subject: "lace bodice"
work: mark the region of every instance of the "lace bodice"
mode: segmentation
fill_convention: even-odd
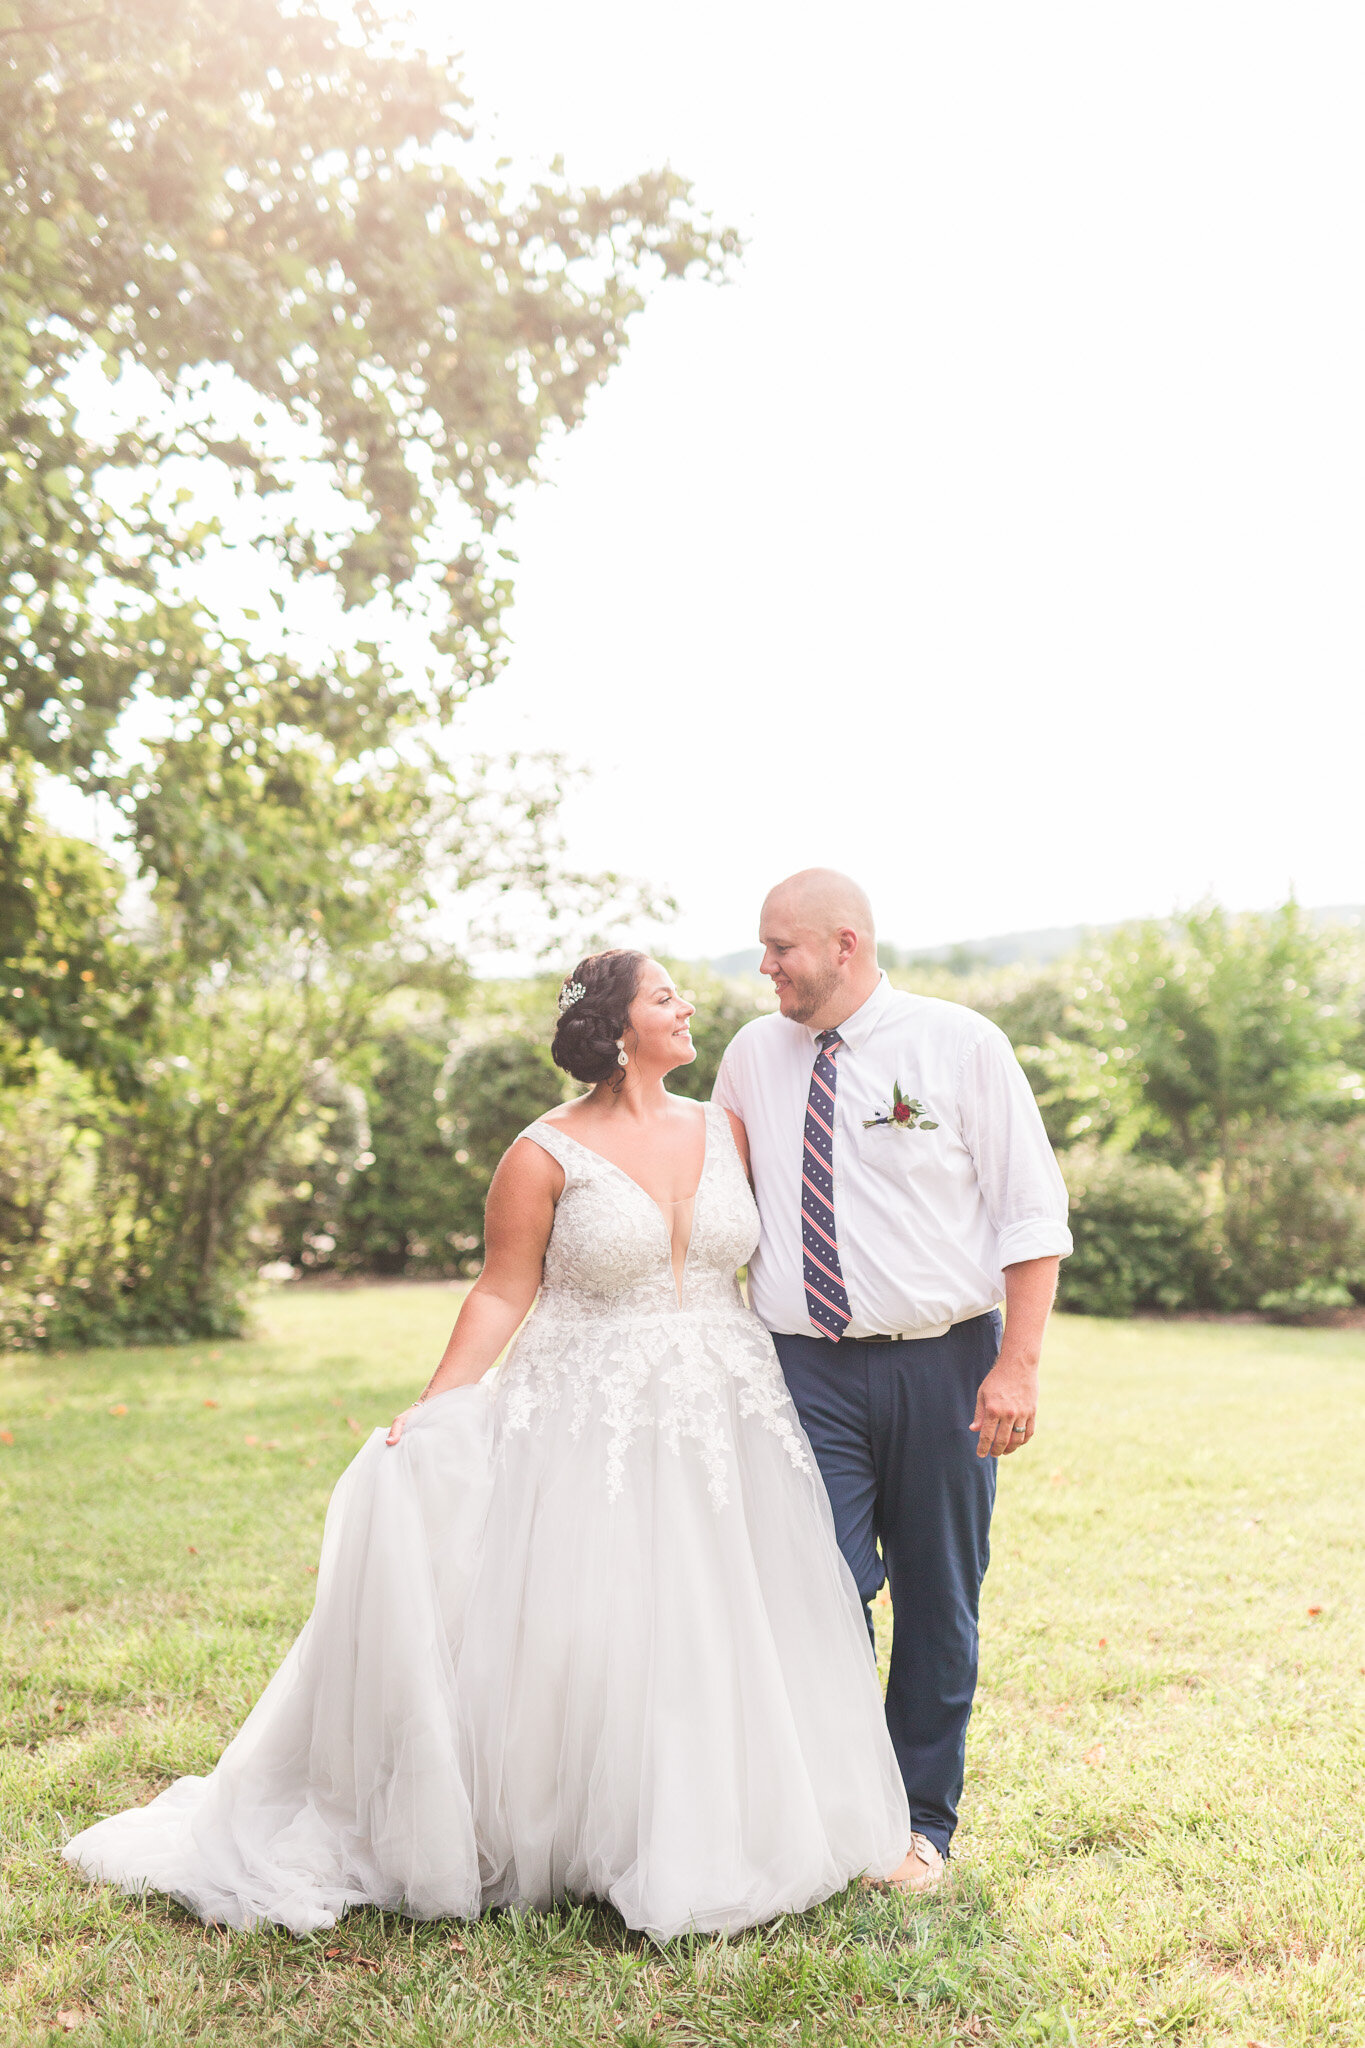
[[[499,1403],[505,1429],[524,1430],[568,1398],[576,1431],[599,1419],[606,1437],[606,1488],[609,1499],[619,1491],[624,1452],[639,1430],[652,1424],[672,1449],[687,1440],[701,1451],[714,1504],[722,1507],[728,1497],[723,1409],[736,1398],[741,1415],[758,1417],[781,1438],[794,1464],[807,1470],[808,1459],[770,1338],[745,1303],[735,1274],[759,1241],[759,1215],[723,1108],[705,1105],[705,1150],[681,1284],[675,1278],[670,1233],[657,1203],[624,1171],[552,1123],[534,1122],[522,1134],[553,1156],[565,1175],[547,1248],[538,1303],[500,1375]]]
[[[735,1270],[749,1258],[759,1238],[758,1214],[723,1108],[705,1105],[705,1149],[680,1291],[674,1277],[670,1234],[658,1205],[624,1170],[580,1143],[559,1126],[539,1120],[520,1134],[544,1147],[566,1174],[545,1259],[539,1312],[654,1316],[672,1311],[733,1311],[741,1302]]]

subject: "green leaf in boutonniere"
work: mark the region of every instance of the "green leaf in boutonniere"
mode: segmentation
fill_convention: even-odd
[[[937,1121],[928,1119],[923,1114],[925,1106],[920,1099],[907,1097],[901,1089],[898,1082],[893,1081],[893,1097],[889,1111],[864,1120],[864,1128],[887,1126],[908,1130],[915,1129],[930,1131],[940,1128]]]

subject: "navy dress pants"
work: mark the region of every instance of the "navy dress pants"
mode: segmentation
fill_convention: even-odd
[[[886,1702],[888,1727],[906,1787],[913,1826],[947,1855],[964,1776],[966,1734],[978,1672],[978,1594],[989,1560],[989,1528],[996,1487],[996,1460],[976,1457],[977,1437],[970,1431],[979,1385],[996,1360],[1003,1328],[998,1311],[961,1323],[939,1338],[876,1344],[776,1333],[774,1340],[787,1383],[831,1499],[838,1540],[865,1606],[888,1579],[894,1611],[893,1645]]]

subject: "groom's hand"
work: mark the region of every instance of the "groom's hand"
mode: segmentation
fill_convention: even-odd
[[[1038,1362],[1009,1353],[1008,1338],[996,1363],[980,1385],[974,1418],[969,1426],[978,1436],[977,1457],[1005,1456],[1023,1447],[1033,1436],[1038,1400]]]

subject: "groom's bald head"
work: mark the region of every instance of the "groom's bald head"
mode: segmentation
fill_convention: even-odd
[[[783,1014],[818,1031],[841,1024],[866,1001],[879,980],[873,914],[867,894],[850,877],[830,868],[812,868],[798,872],[775,886],[765,899],[760,920],[760,936],[764,949],[761,971],[772,978]]]
[[[863,889],[850,877],[834,869],[817,867],[799,871],[773,887],[766,897],[760,922],[760,936],[772,913],[788,923],[795,921],[809,934],[825,939],[844,927],[856,933],[863,945],[875,946],[874,918],[870,901]]]

